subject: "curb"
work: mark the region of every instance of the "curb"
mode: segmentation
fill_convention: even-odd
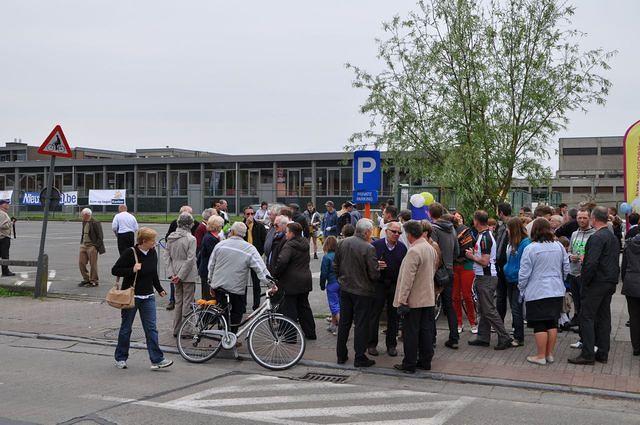
[[[414,379],[428,379],[436,381],[491,386],[496,386],[528,390],[559,392],[599,397],[604,397],[640,401],[640,393],[625,392],[585,387],[550,384],[494,378],[484,378],[432,372],[421,372],[415,375],[410,375],[384,368],[375,368],[365,369],[339,365],[332,363],[303,359],[298,363],[303,366],[347,371],[356,371],[375,375],[399,377]],[[0,331],[0,335],[7,336],[48,340],[68,341],[96,345],[116,347],[117,341],[53,334],[44,334],[28,332]],[[173,354],[180,354],[176,347],[160,345],[161,351]],[[132,342],[129,348],[146,350],[146,343]],[[252,360],[249,355],[239,354],[239,360]]]

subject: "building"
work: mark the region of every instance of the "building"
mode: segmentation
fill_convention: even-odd
[[[618,136],[607,137],[560,138],[558,151],[559,157],[559,168],[548,187],[530,187],[526,181],[520,180],[516,182],[514,186],[531,192],[533,201],[545,200],[553,192],[561,194],[561,201],[570,205],[576,205],[582,202],[590,201],[609,206],[616,206],[625,201],[624,196],[623,149],[623,136]]]

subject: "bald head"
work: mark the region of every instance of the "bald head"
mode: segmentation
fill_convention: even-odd
[[[121,204],[120,206],[119,204],[118,211],[121,212],[126,212],[127,210],[127,206],[125,204]]]

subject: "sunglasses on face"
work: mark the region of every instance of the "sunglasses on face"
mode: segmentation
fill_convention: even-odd
[[[249,212],[244,214],[247,216],[252,216],[256,214],[253,212]]]
[[[387,229],[387,231],[393,234],[397,234],[398,235],[402,234],[402,231],[393,230],[389,229]]]

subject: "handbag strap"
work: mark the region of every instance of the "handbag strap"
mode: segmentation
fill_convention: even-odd
[[[132,247],[133,252],[135,261],[134,265],[138,263],[138,258],[135,247]],[[134,281],[132,286],[135,290],[135,286],[137,281],[138,272],[135,273]]]

